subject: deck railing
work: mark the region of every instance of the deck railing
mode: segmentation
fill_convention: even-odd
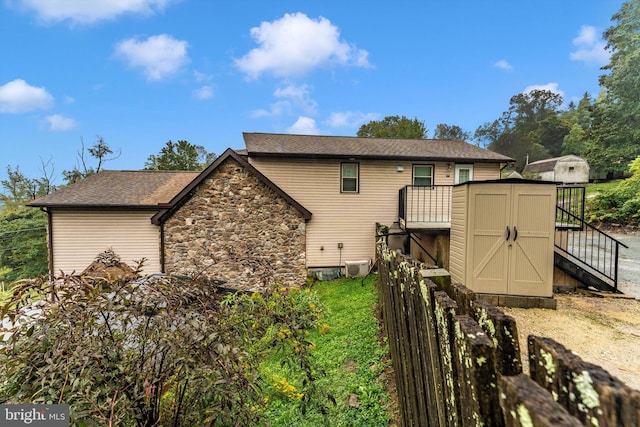
[[[400,189],[398,209],[399,219],[404,223],[424,224],[435,223],[450,223],[451,213],[451,197],[452,185],[415,186],[407,185]],[[563,210],[572,214],[574,218],[584,221],[585,203],[585,186],[558,185],[557,190],[557,206]],[[564,221],[563,225],[569,225],[566,218],[561,218],[558,212],[558,223]]]
[[[400,190],[399,195],[399,219],[405,223],[450,223],[451,217],[451,185],[443,185],[421,186],[407,185]]]
[[[557,206],[570,213],[584,222],[585,206],[585,186],[565,185],[557,185]],[[561,217],[561,214],[558,210],[558,213]]]

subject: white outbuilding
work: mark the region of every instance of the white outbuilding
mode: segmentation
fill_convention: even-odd
[[[590,168],[588,162],[583,158],[573,155],[568,155],[560,157],[547,159],[533,162],[526,165],[522,174],[527,178],[539,180],[559,182],[564,184],[587,183],[589,180],[589,172]]]

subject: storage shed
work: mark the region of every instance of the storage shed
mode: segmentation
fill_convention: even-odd
[[[551,297],[553,293],[553,273],[556,185],[551,182],[515,179],[491,181],[472,181],[454,187],[452,191],[452,209],[449,270],[453,281],[461,283],[477,293],[547,297]]]
[[[527,178],[535,179],[558,182],[565,184],[584,183],[589,182],[589,172],[590,168],[588,162],[584,159],[574,155],[567,155],[565,156],[532,162],[526,165],[523,171],[523,175]]]

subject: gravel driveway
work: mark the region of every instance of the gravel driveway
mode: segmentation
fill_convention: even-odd
[[[628,248],[621,248],[619,256],[619,276],[618,287],[624,294],[632,296],[640,300],[640,232],[636,232],[620,233],[609,232],[610,235],[630,247]]]
[[[547,336],[554,339],[573,351],[585,360],[601,366],[631,387],[640,390],[640,360],[637,355],[640,344],[640,231],[627,232],[615,230],[606,231],[610,235],[630,247],[621,249],[619,256],[619,288],[626,296],[620,297],[599,298],[580,294],[555,294],[558,304],[557,310],[539,309],[504,308],[502,309],[516,319],[525,372],[528,370],[527,335]],[[636,300],[626,297],[631,296]]]

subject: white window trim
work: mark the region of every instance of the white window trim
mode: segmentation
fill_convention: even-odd
[[[355,194],[359,193],[359,188],[360,164],[357,162],[342,162],[340,165],[340,192],[348,194]],[[346,177],[349,179],[355,179],[355,191],[347,190],[344,189],[344,165],[356,165],[356,178],[350,177]]]
[[[469,181],[473,181],[474,171],[474,165],[472,164],[455,164],[454,177],[454,184],[459,184],[460,182],[460,170],[469,170]]]

